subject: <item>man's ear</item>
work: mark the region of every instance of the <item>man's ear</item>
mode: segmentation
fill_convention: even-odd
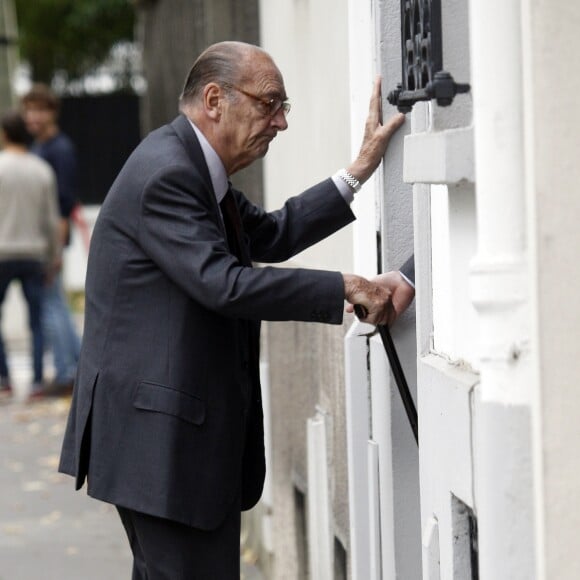
[[[217,120],[221,117],[223,92],[222,88],[217,84],[212,82],[207,84],[204,88],[203,93],[203,103],[206,114],[213,120]]]

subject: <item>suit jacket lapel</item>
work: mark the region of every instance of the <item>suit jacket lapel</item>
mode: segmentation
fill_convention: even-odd
[[[183,115],[179,115],[171,124],[171,126],[177,134],[194,166],[197,168],[211,194],[211,202],[218,217],[220,212],[215,193],[206,161],[198,139],[188,119]],[[219,219],[220,226],[225,237],[226,233],[221,219]]]

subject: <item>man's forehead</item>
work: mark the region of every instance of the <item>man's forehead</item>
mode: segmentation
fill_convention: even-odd
[[[286,98],[286,93],[283,79],[279,70],[270,58],[268,61],[255,62],[253,66],[251,64],[246,76],[250,81],[254,88],[260,92],[260,94],[267,95],[273,97],[279,97]]]

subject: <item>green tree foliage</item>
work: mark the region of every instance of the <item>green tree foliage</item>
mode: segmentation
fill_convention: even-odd
[[[49,82],[56,71],[65,71],[70,79],[78,78],[102,62],[107,56],[112,46],[118,42],[132,40],[135,16],[133,7],[128,0],[15,0],[19,31],[20,56],[31,65],[33,80]]]

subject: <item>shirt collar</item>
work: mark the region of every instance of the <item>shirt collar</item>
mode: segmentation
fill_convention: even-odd
[[[228,178],[225,168],[220,158],[199,128],[189,119],[188,119],[199,141],[209,172],[212,185],[218,204],[221,202],[229,187]]]

